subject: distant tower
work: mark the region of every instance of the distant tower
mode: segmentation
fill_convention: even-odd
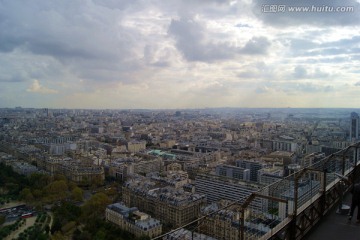
[[[44,117],[48,117],[49,115],[49,109],[48,108],[44,108],[43,111],[43,115]]]
[[[351,114],[350,131],[350,141],[357,140],[359,137],[359,115],[357,113],[353,112]]]

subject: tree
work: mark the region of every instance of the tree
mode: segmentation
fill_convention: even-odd
[[[6,183],[5,186],[8,190],[9,191],[8,194],[12,195],[16,195],[21,191],[19,190],[23,188],[18,184],[13,182],[8,182],[10,183]]]
[[[37,173],[32,173],[29,179],[29,183],[32,189],[37,189],[41,190],[47,186],[47,185],[51,183],[51,177],[49,175]]]
[[[66,198],[66,197],[68,193],[68,187],[66,181],[62,180],[58,180],[49,184],[44,190],[44,194],[49,197],[50,197],[51,200],[60,200]]]
[[[81,188],[77,187],[76,187],[72,190],[71,195],[73,200],[76,201],[83,201],[83,190]]]
[[[74,230],[75,230],[76,226],[76,222],[75,221],[71,221],[67,223],[61,228],[61,230],[62,232],[67,235],[70,233]]]
[[[91,185],[95,187],[95,188],[100,186],[104,184],[104,183],[103,179],[99,176],[94,176],[91,180]]]
[[[45,229],[44,229],[47,235],[50,231],[50,228],[48,224],[46,224]]]
[[[67,239],[62,233],[58,231],[59,232],[57,232],[51,236],[51,240],[66,240]]]
[[[101,229],[100,229],[96,232],[95,239],[100,240],[105,240],[106,238],[106,233],[102,227]]]
[[[20,193],[19,197],[21,198],[19,199],[26,200],[26,199],[30,193],[31,194],[32,194],[30,189],[28,188],[23,188]]]
[[[151,238],[149,236],[143,235],[139,237],[138,240],[151,240]]]
[[[6,217],[4,215],[0,215],[0,225],[1,225],[6,221]]]
[[[71,181],[69,181],[68,184],[68,186],[71,191],[78,186],[77,185],[77,184]]]
[[[111,201],[107,195],[103,193],[97,193],[91,197],[84,205],[82,208],[83,214],[83,218],[93,218],[104,215],[106,206],[110,204],[112,202]]]
[[[73,221],[78,222],[81,215],[81,208],[75,205],[70,202],[63,202],[58,206],[54,207],[52,210],[54,214],[54,221],[53,221],[55,230],[58,230],[64,225],[71,221]],[[54,224],[56,223],[57,225]]]
[[[38,200],[42,198],[43,194],[42,190],[38,189],[36,189],[32,191],[32,193],[34,197],[34,198]]]
[[[88,240],[93,238],[93,235],[87,231],[84,231],[82,232],[78,230],[76,230],[74,231],[73,240]]]
[[[59,230],[60,232],[62,227],[61,220],[57,217],[56,216],[53,220],[52,226],[51,228],[51,232],[54,236],[55,233],[59,233]]]
[[[61,181],[62,180],[66,182],[67,180],[67,179],[64,175],[60,174],[55,174],[54,176],[54,180],[57,181]]]

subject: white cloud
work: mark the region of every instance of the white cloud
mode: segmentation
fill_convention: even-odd
[[[261,10],[261,5],[270,2],[265,0],[252,1],[248,0],[228,1],[223,0],[183,1],[94,0],[84,1],[74,0],[71,5],[63,1],[54,2],[45,0],[38,0],[36,5],[27,2],[9,1],[0,1],[0,30],[0,67],[0,89],[13,90],[2,92],[0,104],[5,107],[16,100],[16,105],[40,106],[40,102],[59,107],[77,107],[170,108],[203,106],[201,107],[224,106],[259,107],[263,104],[275,107],[295,99],[294,105],[315,107],[316,99],[332,94],[333,101],[326,101],[329,108],[333,102],[345,105],[360,101],[360,95],[352,94],[354,101],[343,100],[350,95],[351,88],[340,87],[345,83],[359,85],[355,80],[360,78],[358,67],[360,63],[360,38],[356,35],[360,30],[359,17],[345,13],[333,15],[317,14],[276,14],[254,13]],[[311,0],[300,0],[295,4],[311,4]],[[305,94],[307,101],[301,102],[300,96]],[[352,4],[354,0],[344,0],[344,4]],[[30,87],[27,79],[35,79]],[[279,4],[290,1],[277,0]],[[22,96],[12,101],[14,95]],[[339,3],[335,0],[328,4]]]
[[[35,93],[48,94],[54,94],[59,92],[56,90],[45,87],[40,84],[39,80],[34,80],[32,84],[26,91]]]

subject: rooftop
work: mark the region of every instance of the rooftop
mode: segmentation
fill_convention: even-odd
[[[107,208],[112,210],[122,215],[124,218],[126,220],[146,231],[147,230],[157,226],[161,225],[160,221],[156,219],[150,217],[148,214],[141,212],[135,207],[130,208],[121,203],[113,203],[115,204],[108,205]]]

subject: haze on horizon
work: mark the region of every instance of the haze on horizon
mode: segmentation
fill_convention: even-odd
[[[97,108],[125,109],[136,108],[166,109],[173,108],[237,107],[304,108],[359,108],[360,96],[360,2],[355,0],[320,0],[316,1],[304,0],[291,1],[281,0],[234,1],[220,0],[184,1],[138,0],[118,0],[18,1],[0,1],[0,107]],[[305,6],[354,6],[354,12],[300,12],[267,13],[262,11],[263,7],[270,4],[278,4]]]

